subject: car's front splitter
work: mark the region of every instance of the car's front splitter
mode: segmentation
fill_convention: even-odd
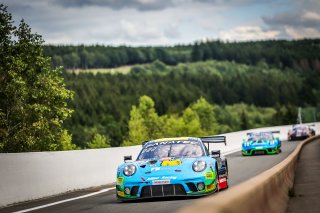
[[[280,153],[280,147],[275,147],[273,148],[263,148],[255,149],[257,148],[247,149],[242,149],[242,155],[245,156],[251,156],[255,154],[267,154],[269,155],[276,154]]]

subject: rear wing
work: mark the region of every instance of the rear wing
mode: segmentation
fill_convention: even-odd
[[[210,143],[224,143],[226,146],[226,136],[206,136],[204,137],[200,137],[200,138],[203,143],[207,143],[208,147],[208,151],[210,147]]]
[[[204,137],[200,137],[201,141],[204,143],[224,143],[226,146],[226,136],[206,136]]]
[[[280,131],[268,131],[264,132],[249,132],[248,131],[247,136],[253,134],[254,134],[257,133],[255,134],[262,133],[267,133],[280,134]]]

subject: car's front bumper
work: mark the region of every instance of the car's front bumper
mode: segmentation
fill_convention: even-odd
[[[308,135],[304,134],[302,135],[298,135],[300,136],[294,135],[289,135],[288,138],[289,142],[291,140],[302,140],[307,138],[311,136],[307,134]]]
[[[245,156],[250,156],[256,154],[276,154],[280,153],[281,149],[280,151],[280,146],[275,146],[277,147],[254,147],[242,148],[242,155]]]
[[[191,175],[187,178],[182,176],[186,175],[179,175],[183,177],[176,176],[175,178],[169,179],[165,176],[158,177],[154,177],[155,180],[161,181],[157,183],[154,181],[146,180],[148,181],[142,181],[141,177],[130,180],[126,180],[126,177],[118,177],[117,184],[116,183],[117,197],[120,199],[124,200],[139,199],[143,199],[159,197],[182,196],[198,196],[208,194],[217,191],[218,185],[216,173],[211,170],[205,170],[207,171],[196,174]],[[203,184],[203,189],[201,188],[201,184]],[[164,184],[160,184],[162,180]]]

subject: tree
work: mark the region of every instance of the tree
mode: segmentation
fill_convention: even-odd
[[[248,120],[247,115],[244,109],[241,111],[240,118],[240,126],[241,130],[247,130],[249,128],[249,124]]]
[[[133,106],[131,112],[130,112],[129,129],[129,134],[128,138],[124,143],[123,145],[125,146],[136,145],[140,144],[144,141],[148,140],[149,139],[148,136],[147,128],[144,123],[144,120],[141,115],[139,111],[136,106]]]
[[[77,146],[76,145],[72,143],[72,137],[68,132],[67,130],[63,130],[63,131],[61,135],[60,142],[60,146],[57,148],[60,150],[73,150],[77,149]]]
[[[183,130],[182,132],[184,136],[200,136],[204,133],[203,132],[201,128],[201,124],[200,119],[197,113],[189,107],[185,109],[182,116],[184,123]]]
[[[201,125],[201,128],[204,132],[204,134],[216,134],[218,131],[218,124],[215,117],[214,106],[209,103],[202,97],[199,99],[198,99],[195,103],[191,105],[191,109],[195,111],[199,117]]]
[[[72,97],[73,93],[65,88],[65,85],[61,76],[61,68],[57,69],[51,69],[51,62],[50,58],[44,57],[42,47],[43,41],[41,36],[31,33],[31,28],[22,20],[18,27],[13,26],[12,16],[7,11],[7,7],[2,4],[0,6],[0,71],[0,139],[0,152],[7,152],[41,151],[50,150],[61,150],[65,146],[61,145],[68,140],[67,133],[62,127],[63,122],[71,115],[72,110],[69,109],[66,101]]]
[[[158,138],[162,136],[161,129],[159,121],[159,117],[155,109],[155,104],[153,100],[149,97],[145,95],[143,96],[141,96],[139,100],[139,105],[138,110],[142,118],[143,118],[144,124],[146,127],[148,131],[148,137],[149,139],[153,139]]]
[[[88,147],[91,149],[103,148],[107,148],[110,147],[110,140],[104,136],[97,133],[98,134],[95,134],[92,140],[88,143]]]

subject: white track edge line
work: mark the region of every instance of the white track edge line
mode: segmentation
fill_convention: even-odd
[[[31,211],[48,207],[55,205],[61,204],[62,203],[69,202],[75,200],[92,196],[109,191],[115,189],[115,187],[111,187],[113,188],[109,188],[101,190],[97,192],[92,193],[85,195],[77,197],[64,200],[40,206],[27,209],[14,212],[12,213],[22,213]],[[230,151],[222,152],[222,154],[226,155],[231,154],[240,150],[242,150],[238,148]]]
[[[84,195],[77,197],[72,198],[59,201],[43,205],[40,206],[27,209],[14,212],[15,213],[22,213],[27,212],[44,208],[56,205],[63,203],[69,202],[71,201],[80,199],[92,196],[99,194],[115,189],[117,187],[113,187],[111,188],[103,189],[99,191],[92,193]]]

